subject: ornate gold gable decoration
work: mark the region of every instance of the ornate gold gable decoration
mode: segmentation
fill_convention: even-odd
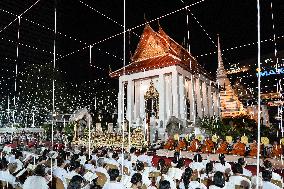
[[[152,80],[151,79],[150,86],[146,92],[145,96],[144,94],[144,99],[146,100],[151,99],[155,99],[159,98],[159,94],[155,87],[154,88],[154,84]]]

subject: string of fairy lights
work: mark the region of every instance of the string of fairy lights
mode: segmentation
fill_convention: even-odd
[[[69,87],[62,86],[56,86],[56,93],[59,95],[57,99],[58,101],[55,105],[56,107],[65,106],[66,106],[66,101],[71,101],[75,103],[69,106],[72,107],[78,107],[82,102],[81,106],[85,106],[89,104],[91,106],[95,105],[97,106],[101,105],[104,106],[107,104],[99,104],[103,102],[110,104],[112,106],[116,106],[115,100],[112,102],[107,102],[103,95],[100,97],[96,96],[96,104],[92,103],[94,96],[92,95],[99,95],[96,93],[90,93],[91,90],[96,91],[96,87],[98,83],[109,84],[106,78],[100,78],[95,81],[88,81],[84,82],[86,86],[79,86],[76,84],[69,81],[67,85],[76,91],[81,94],[88,95],[85,99],[79,98],[82,96],[74,97],[63,92],[69,88]],[[5,71],[18,74],[18,83],[20,90],[26,90],[30,87],[23,85],[28,83],[36,86],[30,90],[35,90],[43,80],[45,78],[35,75],[37,74],[32,74],[30,70],[22,71],[18,73],[16,71],[7,69],[1,69],[1,71]],[[57,33],[75,41],[78,41],[86,46],[64,55],[56,54],[56,61],[72,55],[90,47],[92,48],[96,45],[118,36],[126,32],[121,32],[94,43],[90,45],[77,38],[63,33],[57,32]],[[36,106],[39,101],[40,97],[37,97],[37,95],[44,94],[48,94],[52,92],[52,90],[48,84],[45,91],[35,91],[35,94],[31,91],[27,92],[27,100],[32,98],[36,100],[35,102]],[[152,20],[147,23],[153,22],[174,14],[190,7],[198,4],[204,1],[204,0],[192,4],[166,14]],[[24,43],[16,42],[12,40],[5,38],[1,37],[2,40],[8,40],[8,41],[19,45],[46,53],[53,54],[53,52],[48,51],[44,49],[40,49],[32,45],[28,45]],[[5,89],[9,88],[8,80],[14,79],[11,77],[5,77],[1,76],[0,87],[3,96],[5,92]],[[235,50],[240,48],[252,46],[258,44],[255,42],[224,49],[223,48],[222,52]],[[54,30],[50,28],[29,19],[22,17],[25,12],[20,15],[21,19],[29,22],[34,24],[38,26],[49,30],[54,32]],[[113,56],[121,61],[123,59],[107,51],[98,48],[95,49],[109,55]],[[38,77],[36,82],[30,81],[26,81],[19,79],[22,77]],[[210,36],[194,15],[190,12],[191,14],[199,24],[208,37],[209,37],[214,44],[214,42]],[[244,71],[240,78],[249,78],[255,75]],[[283,38],[284,36],[274,36],[275,37],[266,40],[262,40],[261,43],[268,42],[277,39]],[[216,54],[217,50],[212,52],[203,54],[196,56],[197,58]],[[114,89],[112,90],[107,90],[101,91],[106,93],[110,92],[110,94],[114,96],[117,95],[117,91]],[[90,66],[99,69],[107,71],[107,69],[98,66],[90,63]],[[3,101],[1,106],[2,113],[6,109],[4,103],[7,107],[7,102]],[[146,24],[141,24],[134,27],[126,30],[131,31],[137,28],[144,26]],[[2,11],[12,15],[16,16],[16,14],[10,12],[2,9],[0,9]],[[119,24],[113,19],[103,14],[100,14],[110,20]],[[270,88],[272,87],[264,84],[263,88]],[[38,113],[40,113],[40,108],[35,107]],[[55,71],[61,73],[67,73],[61,70]],[[17,97],[25,99],[24,95],[19,92],[22,97]],[[46,104],[51,104],[50,100],[46,100]],[[8,26],[3,28],[1,32],[11,25],[10,23]],[[80,2],[91,8],[90,6],[81,1]],[[10,90],[9,98],[11,98],[12,93]],[[83,92],[87,88],[89,92]],[[244,83],[244,85],[248,85],[251,83]],[[29,105],[33,104],[30,101],[28,104]],[[21,108],[25,111],[25,106]],[[252,86],[249,90],[253,91]],[[48,65],[48,62],[42,65]],[[264,89],[265,93],[269,91]],[[39,2],[37,1],[33,6]],[[44,108],[48,106],[43,105]],[[80,87],[83,90],[79,90]],[[15,21],[16,19],[20,17],[16,17]],[[157,69],[159,66],[157,64]],[[241,68],[236,68],[237,70]],[[64,94],[64,97],[61,95]],[[8,98],[4,98],[8,100]],[[95,82],[100,81],[102,82]]]

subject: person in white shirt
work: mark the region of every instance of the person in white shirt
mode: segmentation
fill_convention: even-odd
[[[264,170],[262,173],[263,183],[263,189],[280,189],[280,187],[270,182],[272,178],[272,172],[268,170]]]
[[[108,172],[106,168],[106,165],[104,161],[104,158],[99,158],[97,161],[97,168],[95,168],[94,172],[98,172],[102,173],[107,177],[107,181],[109,181],[110,178]]]
[[[134,173],[132,174],[139,173],[143,176],[142,177],[143,185],[144,183],[147,187],[151,185],[151,180],[149,178],[149,172],[144,169],[144,164],[143,162],[139,162],[139,160],[136,164],[136,171],[131,172]]]
[[[64,168],[65,166],[64,160],[62,158],[58,158],[57,161],[57,166],[54,167],[52,173],[55,176],[60,179],[63,183],[65,187],[66,189],[67,187],[66,178],[68,173],[67,172]]]
[[[130,154],[131,160],[130,160],[132,164],[136,164],[137,160],[137,158],[136,153],[135,155],[136,150],[133,146],[130,150]]]
[[[244,158],[239,158],[238,161],[238,163],[242,165],[243,169],[243,174],[241,174],[248,177],[252,177],[252,172],[245,168],[246,164],[246,162]]]
[[[202,183],[197,182],[199,181],[191,181],[191,179],[193,171],[190,167],[186,168],[184,174],[182,178],[182,182],[180,182],[179,187],[179,189],[193,189],[198,188],[203,189],[207,189],[207,187]]]
[[[204,180],[205,179],[210,179],[214,176],[213,169],[213,164],[210,162],[206,164],[206,166],[205,173],[204,173],[200,175],[200,179]]]
[[[8,164],[8,162],[4,159],[2,159],[1,164],[3,167],[1,172],[0,170],[0,180],[3,181],[4,181],[10,184],[14,187],[16,184],[16,177],[11,174],[13,167],[14,167],[16,166],[12,164]]]
[[[170,188],[172,189],[176,189],[176,184],[172,177],[171,177],[167,175],[168,173],[169,168],[165,166],[164,166],[161,171],[161,176],[158,176],[156,181],[156,185],[159,185],[160,181],[163,180],[167,180],[170,184]]]
[[[209,189],[226,189],[226,185],[224,173],[223,173],[219,171],[218,171],[214,174],[213,181],[213,185],[211,185],[210,184]]]
[[[230,164],[226,162],[225,157],[225,155],[224,154],[220,154],[219,157],[219,161],[221,162],[215,163],[213,171],[215,172],[219,171],[223,173],[231,173],[231,166]]]
[[[124,157],[121,157],[118,161],[119,165],[127,168],[128,169],[128,173],[131,173],[133,171],[132,166],[131,159],[130,161],[130,156],[129,154],[125,152],[124,155]]]
[[[79,162],[78,161],[74,161],[72,162],[71,162],[69,171],[65,178],[70,179],[68,180],[72,179],[72,177],[76,175],[81,175],[79,174],[81,170],[81,166]]]
[[[79,175],[74,175],[71,179],[68,185],[67,189],[71,189],[84,188],[85,185],[83,177],[82,177]]]
[[[274,172],[273,169],[272,163],[268,160],[265,160],[263,164],[266,170],[268,170],[272,172],[272,179],[274,180],[281,181],[282,185],[283,186],[284,186],[283,184],[283,180],[281,176],[277,173]]]
[[[205,167],[202,161],[202,156],[199,154],[195,154],[194,158],[193,159],[194,161],[193,162],[189,164],[189,167],[194,171],[196,170],[200,172],[200,171],[205,169]]]
[[[142,182],[142,175],[140,173],[136,173],[132,175],[131,179],[130,183],[131,181],[131,189],[139,189],[141,188],[143,183]]]
[[[118,182],[117,181],[117,180],[119,176],[119,170],[117,169],[110,169],[108,172],[110,177],[110,181],[106,183],[103,187],[103,189],[126,189],[126,188],[122,183]]]
[[[35,189],[33,188],[40,189],[48,189],[48,182],[45,178],[45,168],[42,164],[38,164],[40,165],[37,165],[34,171],[33,176],[29,176],[26,180],[23,185],[23,189]]]
[[[138,156],[137,160],[142,162],[146,163],[149,167],[152,166],[152,158],[147,155],[147,149],[145,148],[144,147],[141,151],[141,155]]]
[[[119,165],[118,160],[119,158],[118,153],[113,153],[112,156],[113,157],[111,157],[107,159],[106,158],[106,163],[109,164],[115,165],[119,170]]]
[[[232,186],[239,185],[244,187],[245,188],[251,188],[252,185],[250,180],[247,178],[242,176],[243,172],[243,169],[241,164],[237,163],[236,162],[233,166],[233,174],[235,174],[229,177],[229,182]]]

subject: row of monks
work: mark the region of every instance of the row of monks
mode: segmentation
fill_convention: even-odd
[[[257,148],[258,146],[256,140],[255,140],[251,143],[246,144],[241,142],[242,141],[238,138],[237,138],[235,143],[229,143],[223,139],[219,139],[217,142],[213,142],[211,137],[207,137],[205,140],[201,141],[195,138],[194,138],[190,141],[184,140],[186,139],[178,140],[174,140],[173,138],[169,138],[167,142],[165,143],[164,148],[164,149],[180,151],[181,150],[186,150],[192,152],[212,153],[225,154],[231,154],[235,155],[244,156],[256,157],[257,155]],[[273,145],[268,144],[268,145],[261,144],[260,147],[260,153],[265,157],[270,157],[277,158],[281,156],[283,154],[282,145],[280,145],[275,141]]]

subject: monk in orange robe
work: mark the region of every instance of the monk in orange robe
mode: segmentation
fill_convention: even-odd
[[[185,139],[181,139],[183,140],[179,140],[178,144],[176,148],[176,151],[179,151],[185,149],[187,145]]]
[[[280,157],[283,152],[282,150],[282,146],[280,145],[278,145],[277,141],[274,141],[274,143],[272,149],[271,156],[272,158],[276,157]]]
[[[211,153],[214,148],[214,143],[211,138],[207,137],[206,140],[205,140],[203,145],[202,146],[202,150],[201,148],[202,153]]]
[[[197,139],[193,139],[191,142],[189,148],[188,146],[188,151],[195,152],[197,152],[199,148],[200,143]]]
[[[249,156],[254,157],[258,156],[257,155],[257,146],[258,148],[256,140],[255,141],[254,139],[252,144],[250,144],[250,149]]]
[[[220,141],[218,145],[218,149],[216,151],[217,154],[227,154],[228,152],[227,147],[228,149],[228,144],[225,140],[224,142],[223,139],[220,139]]]
[[[232,154],[242,156],[244,156],[246,151],[246,145],[241,142],[240,139],[237,139],[237,141],[234,145],[233,147]]]
[[[170,137],[164,146],[164,149],[170,150],[174,149],[174,142],[173,138]]]

